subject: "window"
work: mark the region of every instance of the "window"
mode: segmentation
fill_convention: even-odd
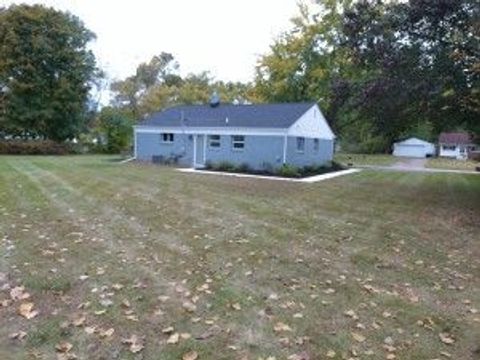
[[[245,146],[245,136],[241,135],[233,135],[232,138],[232,149],[235,150],[243,150]]]
[[[320,145],[318,137],[317,139],[316,137],[313,141],[313,148],[314,152],[318,152],[319,150],[319,145]]]
[[[297,152],[301,152],[303,153],[305,149],[305,138],[303,137],[297,137],[296,140],[296,148]]]
[[[450,151],[454,151],[456,150],[456,146],[454,145],[442,145],[442,149],[445,150]]]
[[[164,143],[173,143],[174,139],[174,134],[172,133],[161,133],[160,136],[161,142]]]
[[[208,143],[210,148],[220,148],[221,144],[220,139],[220,135],[208,135]]]

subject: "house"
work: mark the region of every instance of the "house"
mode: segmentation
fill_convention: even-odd
[[[468,133],[462,132],[455,132],[449,133],[445,132],[440,134],[439,139],[439,157],[446,157],[458,159],[467,159],[470,152],[475,150],[476,146],[473,141],[472,137]]]
[[[423,158],[433,156],[436,154],[435,145],[424,140],[412,137],[405,140],[394,143],[393,150],[393,155],[399,157],[404,157]]]
[[[176,106],[151,115],[134,127],[134,155],[137,160],[159,162],[166,161],[189,167],[200,168],[209,163],[229,162],[238,165],[247,165],[253,169],[259,170],[276,168],[288,164],[300,167],[308,165],[323,165],[333,160],[335,136],[318,106],[314,103],[246,104],[221,104],[218,99],[214,99],[207,105]]]

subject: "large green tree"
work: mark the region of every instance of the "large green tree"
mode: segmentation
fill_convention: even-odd
[[[13,5],[8,8],[0,8],[0,96],[1,100],[0,111],[0,133],[28,137],[38,137],[61,141],[75,137],[84,127],[86,120],[88,95],[96,74],[95,60],[93,54],[87,47],[89,42],[94,39],[94,34],[86,28],[80,19],[73,15],[39,5]]]
[[[266,101],[318,101],[345,145],[353,145],[352,150],[365,151],[388,151],[393,141],[403,136],[417,134],[434,138],[441,131],[460,128],[480,133],[480,83],[480,42],[478,20],[480,16],[480,7],[476,0],[425,0],[395,1],[369,0],[350,1],[318,0],[316,6],[301,6],[299,16],[294,19],[293,29],[280,36],[271,47],[271,51],[260,58],[254,92]]]

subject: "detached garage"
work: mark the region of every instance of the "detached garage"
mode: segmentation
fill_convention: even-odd
[[[399,142],[394,143],[393,151],[393,155],[399,157],[404,157],[423,158],[435,155],[435,145],[426,141],[413,137]]]

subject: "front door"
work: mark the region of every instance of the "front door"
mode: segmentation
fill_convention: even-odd
[[[206,140],[205,135],[193,135],[194,145],[194,149],[193,164],[194,168],[201,168],[205,166],[206,146]]]

